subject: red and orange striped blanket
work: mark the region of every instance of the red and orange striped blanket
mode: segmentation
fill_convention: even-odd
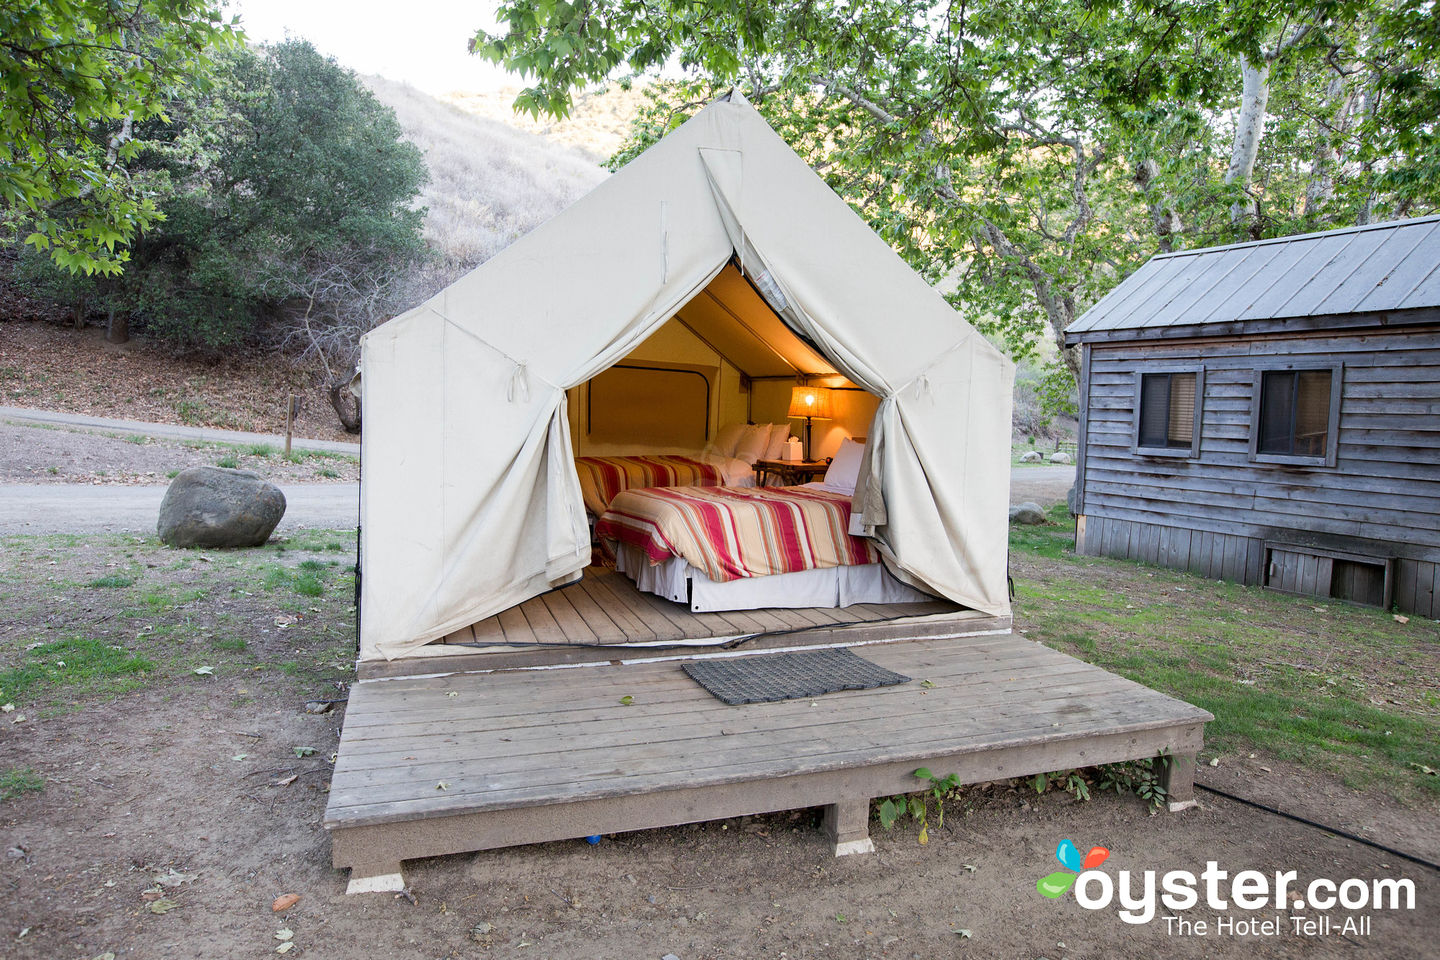
[[[629,489],[656,487],[720,486],[724,480],[716,466],[691,457],[675,455],[640,455],[642,456],[576,457],[575,462],[587,511],[598,517],[604,513],[618,494]]]
[[[653,564],[680,556],[715,582],[820,568],[879,562],[879,555],[868,540],[848,535],[852,499],[846,495],[812,487],[760,488],[693,487],[630,490],[617,495],[595,528],[601,541],[625,543],[643,549]]]

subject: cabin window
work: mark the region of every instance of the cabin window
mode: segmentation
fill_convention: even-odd
[[[1200,431],[1200,399],[1203,395],[1203,370],[1184,370],[1141,373],[1137,374],[1134,451],[1144,455],[1198,457]]]
[[[1257,372],[1255,386],[1255,403],[1252,426],[1252,458],[1259,461],[1334,466],[1337,435],[1340,377],[1338,368],[1264,370]]]

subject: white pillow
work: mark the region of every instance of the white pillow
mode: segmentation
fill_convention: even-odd
[[[854,494],[865,446],[846,437],[842,442],[825,475],[823,483],[827,489],[850,495]]]
[[[785,450],[786,441],[790,435],[790,426],[788,422],[783,424],[771,424],[768,446],[764,458],[770,460],[778,460],[782,458]]]
[[[725,426],[719,430],[713,445],[715,452],[719,455],[727,457],[734,457],[739,442],[744,435],[748,425],[743,423],[733,423]]]
[[[769,445],[770,427],[769,423],[759,425],[747,425],[743,434],[737,444],[734,457],[751,464],[764,458]]]

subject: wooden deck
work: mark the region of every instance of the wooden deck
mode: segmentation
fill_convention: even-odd
[[[974,782],[1154,755],[1163,748],[1176,758],[1170,769],[1171,800],[1189,801],[1193,762],[1209,713],[1007,632],[955,638],[907,640],[859,647],[860,655],[915,679],[904,685],[776,703],[726,706],[683,673],[681,658],[361,681],[352,688],[324,822],[332,837],[334,864],[352,869],[352,889],[390,889],[398,882],[401,860],[811,806],[826,806],[826,825],[839,853],[868,849],[868,800],[918,788],[913,771],[921,765]]]
[[[591,566],[577,583],[546,593],[454,633],[420,650],[422,656],[391,662],[361,662],[360,678],[432,673],[438,668],[434,657],[444,657],[445,669],[458,670],[589,662],[609,658],[612,654],[595,649],[601,645],[663,644],[748,636],[747,649],[839,642],[849,643],[1009,629],[1009,617],[991,617],[945,600],[897,604],[858,604],[842,608],[780,608],[693,614],[687,606],[638,590],[628,578],[613,569]]]

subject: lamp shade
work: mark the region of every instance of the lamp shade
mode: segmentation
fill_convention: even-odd
[[[793,418],[832,419],[831,390],[825,387],[807,386],[795,386],[792,390],[792,394],[788,417]]]

